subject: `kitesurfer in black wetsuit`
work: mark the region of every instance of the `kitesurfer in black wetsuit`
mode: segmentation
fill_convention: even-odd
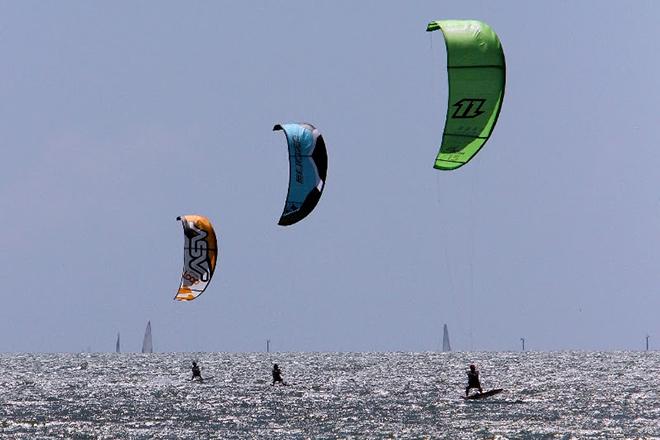
[[[483,393],[479,378],[479,372],[473,364],[468,367],[470,367],[470,371],[467,372],[468,378],[468,385],[465,391],[466,397],[467,397],[471,388],[477,388],[479,391],[479,393]]]
[[[199,366],[197,365],[196,361],[192,361],[192,376],[191,380],[199,379],[200,381],[204,379],[202,377],[201,374],[201,370]]]
[[[283,385],[287,385],[283,380],[282,376],[281,375],[281,371],[277,364],[275,364],[274,363],[272,372],[273,380],[272,385],[274,386],[276,382],[280,382]]]

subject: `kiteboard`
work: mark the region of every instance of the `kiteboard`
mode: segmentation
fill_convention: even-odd
[[[478,393],[468,396],[467,397],[463,396],[463,399],[470,400],[474,400],[486,398],[494,395],[498,394],[504,390],[502,389],[493,389],[482,393]]]
[[[190,380],[190,381],[199,383],[203,383],[211,380],[215,377],[213,376],[210,376],[201,378],[196,377]]]

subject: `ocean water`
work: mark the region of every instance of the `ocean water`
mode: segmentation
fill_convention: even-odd
[[[469,353],[269,353],[55,354],[0,354],[0,439],[117,439],[340,439],[660,439],[660,352],[538,352],[512,353],[475,352]],[[463,398],[468,363],[478,364],[484,388],[505,388],[504,393],[482,400],[466,402]],[[214,377],[204,383],[190,382],[190,361],[194,358],[202,365],[202,375]],[[271,386],[271,363],[278,363],[289,386]]]

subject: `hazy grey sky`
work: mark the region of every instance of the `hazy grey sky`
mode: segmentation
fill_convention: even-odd
[[[658,135],[660,3],[649,1],[302,1],[0,2],[0,141],[2,145],[0,256],[3,301],[0,310],[0,351],[112,351],[119,330],[125,351],[138,351],[147,320],[152,320],[155,351],[259,351],[269,337],[276,351],[325,351],[436,350],[446,321],[456,350],[516,350],[524,336],[530,349],[641,349],[647,332],[656,348],[660,342],[660,152]],[[499,34],[507,59],[507,85],[503,109],[491,140],[472,162],[455,172],[441,172],[432,168],[443,128],[447,96],[445,51],[441,33],[425,33],[428,20],[465,18],[484,20]],[[326,141],[329,158],[327,186],[313,214],[287,229],[277,225],[288,189],[288,159],[283,133],[270,131],[275,123],[306,121],[318,126]],[[217,230],[221,250],[217,272],[206,293],[191,304],[173,302],[183,261],[183,234],[176,216],[195,213],[209,216]]]

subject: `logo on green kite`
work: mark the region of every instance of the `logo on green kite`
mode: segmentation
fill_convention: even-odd
[[[465,119],[474,118],[479,116],[485,112],[481,109],[486,101],[485,99],[475,98],[464,98],[452,105],[457,108],[451,118],[458,119]]]

